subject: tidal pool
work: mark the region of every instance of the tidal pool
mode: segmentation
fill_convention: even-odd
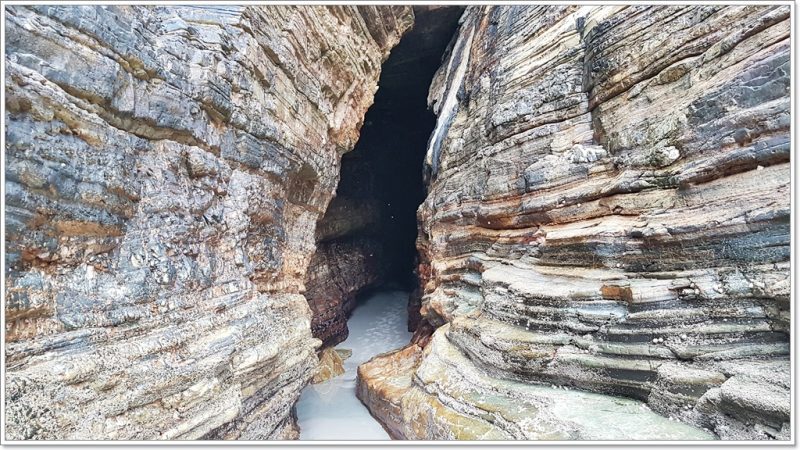
[[[344,363],[345,373],[328,381],[318,384],[309,384],[303,391],[296,407],[301,440],[389,440],[389,436],[379,423],[372,417],[367,409],[357,398],[355,392],[357,367],[376,355],[405,346],[413,334],[407,331],[407,308],[408,292],[393,290],[395,291],[379,291],[361,300],[348,321],[349,335],[347,339],[335,347],[352,350],[352,355]]]

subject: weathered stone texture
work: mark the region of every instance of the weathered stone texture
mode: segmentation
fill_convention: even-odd
[[[583,400],[573,400],[577,422],[563,427],[564,411],[552,414],[552,392],[536,392],[538,386],[561,386],[638,399],[659,413],[711,431],[723,439],[788,439],[789,435],[790,75],[789,7],[755,6],[499,7],[468,7],[457,37],[430,90],[429,102],[439,116],[426,156],[429,195],[419,211],[423,318],[438,329],[425,349],[378,357],[360,370],[359,395],[396,436],[410,438],[595,438],[616,429],[616,438],[654,438],[657,434],[615,427],[614,417],[579,417]],[[602,418],[610,429],[593,429]]]
[[[339,350],[332,347],[328,347],[319,353],[319,364],[315,373],[310,382],[316,384],[322,383],[345,373],[345,369],[343,365],[344,361]]]
[[[320,243],[309,265],[306,285],[307,289],[306,296],[313,313],[311,324],[313,335],[323,341],[323,346],[328,347],[343,341],[348,337],[347,319],[356,305],[357,295],[365,289],[375,285],[383,279],[379,261],[382,254],[382,247],[374,238],[358,236],[347,240]]]
[[[372,102],[382,62],[414,19],[410,7],[175,7],[15,6],[6,8],[6,261],[6,439],[256,439],[297,437],[290,409],[316,368],[319,341],[311,337],[309,308],[303,295],[305,272],[315,248],[315,229],[337,186],[340,156],[354,146],[365,111]]]

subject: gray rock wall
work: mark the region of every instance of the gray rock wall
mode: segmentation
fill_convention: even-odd
[[[709,430],[724,439],[789,439],[790,162],[789,8],[768,6],[638,6],[616,7],[468,7],[457,39],[430,90],[429,102],[439,117],[428,149],[429,195],[419,210],[423,317],[437,329],[430,343],[376,359],[361,368],[359,395],[398,437],[429,439],[478,438],[599,439],[619,425],[611,417],[605,429],[594,429],[601,416],[577,418],[556,410],[559,401],[531,386],[566,387],[639,399],[658,413]],[[654,439],[645,433],[619,428],[616,437]]]
[[[355,144],[364,113],[372,101],[382,61],[414,19],[410,7],[173,7],[15,6],[6,8],[6,261],[6,439],[257,439],[297,437],[290,409],[317,364],[318,340],[311,338],[310,311],[303,295],[305,273],[315,245],[315,227],[337,188],[340,156]]]

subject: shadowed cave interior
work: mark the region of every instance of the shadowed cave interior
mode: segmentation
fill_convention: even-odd
[[[383,246],[383,257],[380,262],[386,282],[394,282],[406,289],[413,289],[416,279],[412,274],[416,252],[417,222],[416,211],[426,194],[423,182],[423,161],[429,137],[436,123],[436,117],[427,107],[427,96],[433,75],[440,65],[442,56],[456,29],[461,9],[455,7],[434,9],[416,8],[416,22],[413,28],[401,41],[384,64],[373,106],[367,112],[359,141],[353,151],[344,155],[339,192],[345,195],[362,196],[367,201],[373,201],[377,208],[378,224],[373,231]]]
[[[384,63],[373,104],[365,115],[359,140],[353,150],[342,157],[341,176],[336,195],[317,228],[318,252],[328,252],[327,261],[339,261],[337,265],[341,272],[339,284],[352,284],[339,290],[348,292],[341,304],[333,305],[322,295],[308,295],[315,313],[314,333],[328,346],[347,337],[346,325],[334,321],[344,322],[358,301],[373,292],[387,287],[412,292],[418,282],[414,269],[416,265],[417,209],[427,195],[423,181],[423,162],[429,138],[436,123],[436,116],[428,109],[427,96],[433,76],[442,63],[442,58],[456,31],[463,6],[415,6],[415,26],[402,39]],[[359,255],[361,259],[346,257],[347,252]],[[340,308],[335,312],[324,312],[333,308]]]

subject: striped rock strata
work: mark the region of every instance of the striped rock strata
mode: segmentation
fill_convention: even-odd
[[[359,396],[396,437],[417,439],[510,438],[602,439],[659,438],[789,439],[790,164],[789,111],[789,6],[548,7],[469,7],[465,13],[457,39],[431,87],[429,102],[439,117],[425,160],[430,193],[419,211],[423,316],[436,330],[428,345],[415,345],[375,359],[359,368]],[[626,409],[633,400],[661,415],[645,420]],[[711,432],[699,433],[696,428],[675,429],[673,419]]]
[[[382,281],[384,272],[379,261],[383,254],[383,248],[377,237],[369,234],[369,227],[376,225],[378,208],[374,204],[374,200],[353,198],[339,195],[332,201],[328,210],[318,225],[317,240],[317,249],[310,262],[306,278],[306,296],[313,313],[311,325],[313,336],[323,341],[323,347],[331,347],[345,340],[348,335],[347,320],[355,307],[358,294]]]
[[[354,146],[365,111],[371,105],[382,62],[414,19],[411,7],[102,7],[16,6],[6,8],[5,94],[6,98],[6,425],[7,439],[257,439],[297,437],[290,409],[315,370],[319,341],[310,334],[311,313],[303,295],[306,270],[315,248],[315,229],[338,185],[340,156]]]

